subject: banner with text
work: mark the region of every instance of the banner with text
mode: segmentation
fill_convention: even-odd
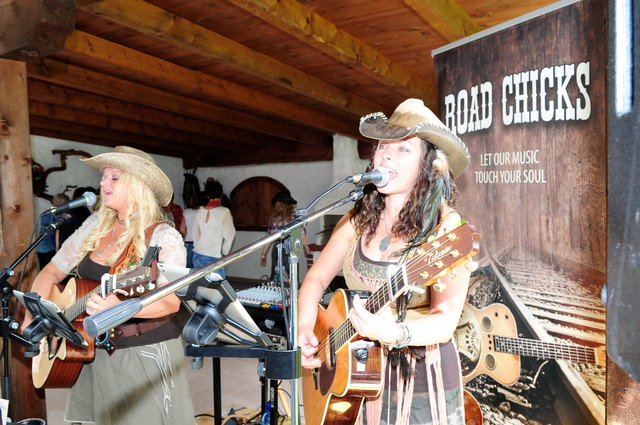
[[[457,43],[434,52],[439,94],[439,118],[467,144],[471,154],[471,164],[458,180],[461,196],[459,209],[481,234],[480,270],[470,288],[469,303],[475,310],[468,317],[469,324],[476,318],[492,317],[495,322],[488,328],[478,319],[477,329],[462,320],[458,340],[464,372],[469,377],[467,387],[483,395],[487,415],[518,415],[531,423],[557,423],[559,417],[576,417],[576,423],[604,423],[605,377],[604,361],[598,361],[605,344],[605,312],[600,293],[606,278],[607,207],[606,90],[606,5],[596,0],[559,3],[555,7],[503,29]],[[528,352],[519,345],[507,349],[487,344],[484,333],[490,330],[496,334],[503,332],[514,344],[527,343]],[[493,303],[503,304],[493,316],[483,313]],[[565,359],[570,362],[551,362],[540,368],[545,360]],[[586,356],[573,358],[571,349]],[[515,320],[517,332],[507,323]]]

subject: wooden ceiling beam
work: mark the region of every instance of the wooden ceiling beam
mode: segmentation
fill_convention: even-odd
[[[356,115],[364,115],[373,111],[383,110],[380,105],[324,81],[212,31],[142,0],[110,0],[84,5],[84,10],[118,24],[150,36],[164,40],[183,49],[223,63],[240,71],[268,81],[274,84],[324,103],[334,108]]]
[[[481,29],[465,12],[454,0],[403,0],[406,4],[414,10],[423,20],[427,22],[443,36],[447,41],[452,42],[480,31]]]
[[[136,134],[156,140],[161,140],[169,144],[186,144],[194,146],[194,152],[204,149],[213,149],[231,152],[236,152],[243,146],[248,150],[253,146],[243,145],[236,142],[231,142],[218,138],[191,134],[129,120],[81,110],[72,109],[64,106],[51,104],[38,101],[30,100],[29,109],[31,116],[47,118],[54,120],[71,123],[81,122],[85,125],[96,128],[95,133],[114,131],[132,134]]]
[[[272,115],[277,113],[281,119],[296,122],[330,132],[335,132],[348,136],[358,138],[355,121],[342,120],[293,103],[198,71],[191,70],[161,59],[106,40],[81,31],[75,30],[67,39],[64,52],[58,55],[79,60],[88,60],[87,65],[108,67],[113,74],[125,70],[136,73],[147,81],[168,90],[179,91],[182,95],[226,103],[233,102],[237,107],[255,110]]]
[[[33,135],[58,139],[78,142],[114,148],[116,146],[123,145],[124,143],[114,140],[94,135],[79,134],[76,132],[71,132],[67,131],[63,128],[54,129],[47,127],[41,127],[32,124],[30,127],[30,133]],[[149,153],[162,155],[179,158],[185,159],[185,152],[177,148],[172,150],[170,146],[151,146],[144,144],[139,144],[131,143],[126,146],[135,147]]]
[[[310,147],[299,145],[300,149],[284,150],[270,150],[263,148],[257,148],[249,155],[241,152],[237,149],[228,152],[219,150],[215,148],[209,149],[189,144],[172,142],[165,139],[157,139],[123,131],[70,122],[58,118],[54,119],[30,113],[30,130],[31,134],[111,147],[125,145],[139,148],[147,152],[182,158],[186,169],[203,166],[229,166],[271,163],[303,162],[326,161],[331,160],[333,153],[330,147],[320,146]]]
[[[123,145],[131,146],[138,145],[143,145],[155,153],[159,149],[170,146],[181,153],[179,157],[202,155],[203,147],[184,143],[179,143],[165,139],[158,139],[127,131],[113,129],[109,129],[88,124],[79,124],[77,120],[73,122],[60,119],[56,119],[30,114],[30,127],[62,132],[73,135],[77,135],[89,137],[95,137],[105,140],[112,140],[112,146]]]
[[[240,155],[242,154],[215,156],[202,155],[198,157],[186,158],[183,159],[184,167],[188,169],[197,167],[216,166],[234,166],[251,165],[257,163],[280,163],[303,162],[328,161],[332,160],[333,154],[332,149],[320,146],[317,146],[303,151],[287,152],[282,151],[278,152],[268,151],[270,152],[259,152],[254,155]],[[259,161],[255,160],[256,155],[260,157]]]
[[[330,144],[331,140],[323,133],[281,122],[265,119],[251,114],[228,109],[165,91],[61,62],[51,59],[45,59],[38,61],[31,61],[27,66],[29,79],[48,82],[63,86],[77,89],[114,99],[145,106],[209,122],[214,122],[219,124],[306,144]]]
[[[293,36],[339,61],[353,67],[368,76],[383,84],[393,87],[408,97],[417,97],[423,99],[427,105],[433,108],[437,108],[437,89],[435,85],[410,72],[365,43],[339,28],[331,22],[296,0],[234,0],[233,4],[255,15],[288,34]]]
[[[270,149],[291,149],[292,142],[290,141],[270,136],[241,130],[183,116],[118,100],[59,86],[44,82],[32,80],[28,83],[29,100],[63,106],[80,111],[89,112],[117,119],[122,119],[133,122],[139,122],[145,125],[160,127],[179,132],[175,138],[193,138],[194,143],[201,138],[210,141],[202,145],[210,145],[211,140],[222,140],[249,148],[253,146],[264,146]]]

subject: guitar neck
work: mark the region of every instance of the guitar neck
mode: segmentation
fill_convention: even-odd
[[[391,266],[388,270],[387,280],[366,301],[365,308],[371,313],[376,314],[389,305],[397,298],[409,289],[420,287],[427,287],[439,282],[439,276],[447,270],[465,261],[477,254],[479,248],[478,241],[479,235],[475,232],[475,228],[463,220],[458,227],[409,251],[402,259],[398,266]],[[341,347],[353,338],[357,333],[350,321],[346,319],[331,335],[331,346],[337,349]],[[444,290],[443,284],[439,290]]]
[[[531,339],[518,338],[499,336],[494,336],[494,351],[548,359],[558,359],[567,360],[578,363],[589,364],[597,364],[595,349],[589,347],[585,347],[569,344],[550,343]]]
[[[65,317],[70,321],[74,320],[86,311],[86,304],[91,295],[100,291],[100,284],[97,287],[89,292],[81,298],[77,300],[74,304],[67,308],[64,312]],[[110,292],[111,288],[111,280],[106,285],[106,292]]]

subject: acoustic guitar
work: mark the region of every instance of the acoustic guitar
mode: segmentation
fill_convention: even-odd
[[[483,416],[482,411],[480,405],[473,395],[469,391],[465,389],[463,392],[463,396],[465,417],[465,425],[483,425]]]
[[[356,423],[364,398],[377,396],[382,388],[382,350],[380,344],[360,337],[347,318],[354,294],[364,295],[369,293],[365,291],[351,291],[339,289],[334,295],[326,310],[320,305],[314,331],[320,342],[317,355],[323,363],[315,370],[303,369],[302,382],[305,421],[309,425],[327,424],[344,425]],[[472,225],[464,221],[457,228],[408,252],[397,265],[389,268],[387,283],[368,296],[365,307],[369,312],[376,314],[400,296],[410,290],[425,290],[421,287],[433,285],[440,290],[445,289],[439,278],[452,268],[471,259],[479,250],[479,236]]]
[[[52,290],[50,301],[56,304],[72,324],[83,336],[88,343],[88,347],[82,347],[67,343],[67,339],[53,335],[47,336],[40,341],[40,353],[32,359],[32,379],[36,388],[69,388],[74,384],[78,377],[84,363],[93,361],[95,354],[94,340],[85,333],[82,325],[82,321],[86,315],[86,303],[92,294],[102,292],[101,283],[90,280],[71,278],[61,292],[56,285]],[[151,268],[141,265],[136,265],[125,269],[116,274],[105,274],[103,278],[105,293],[117,291],[118,294],[130,296],[140,296],[157,287],[152,281]]]
[[[464,308],[454,336],[459,350],[462,367],[463,381],[467,382],[480,374],[487,374],[500,383],[509,386],[517,382],[521,374],[520,355],[531,356],[546,359],[562,359],[577,363],[606,365],[606,353],[603,347],[595,348],[569,344],[544,342],[532,339],[518,338],[516,323],[512,313],[506,305],[495,303],[483,309],[477,309],[467,303]]]

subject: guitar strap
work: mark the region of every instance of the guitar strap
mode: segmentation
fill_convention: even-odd
[[[102,343],[97,343],[97,346],[103,346],[110,356],[118,346],[124,347],[122,343],[118,345],[114,342],[117,340],[116,334],[121,332],[129,326],[135,326],[137,330],[136,335],[140,336],[144,331],[155,329],[169,322],[176,315],[172,314],[166,317],[157,319],[147,319],[148,325],[143,322],[130,325],[122,325],[112,329],[107,332],[109,338]],[[109,271],[110,274],[115,274],[124,269],[141,261],[147,262],[149,255],[146,255],[144,260],[137,256],[133,242],[132,240],[126,247],[118,259]],[[157,275],[157,260],[160,247],[149,247],[149,243],[155,229],[161,224],[166,223],[163,221],[159,221],[148,227],[145,231],[145,244],[148,248],[147,254],[151,249],[154,255],[150,265],[152,281],[156,281]],[[118,328],[120,332],[115,332]]]
[[[135,246],[131,240],[109,271],[109,274],[116,274],[122,270],[139,262],[141,258],[136,256]],[[164,223],[164,221],[154,223],[145,230],[145,245],[148,246],[152,235],[155,230],[160,224]],[[155,281],[157,274],[157,256],[153,261],[151,267],[152,277],[152,281]]]

